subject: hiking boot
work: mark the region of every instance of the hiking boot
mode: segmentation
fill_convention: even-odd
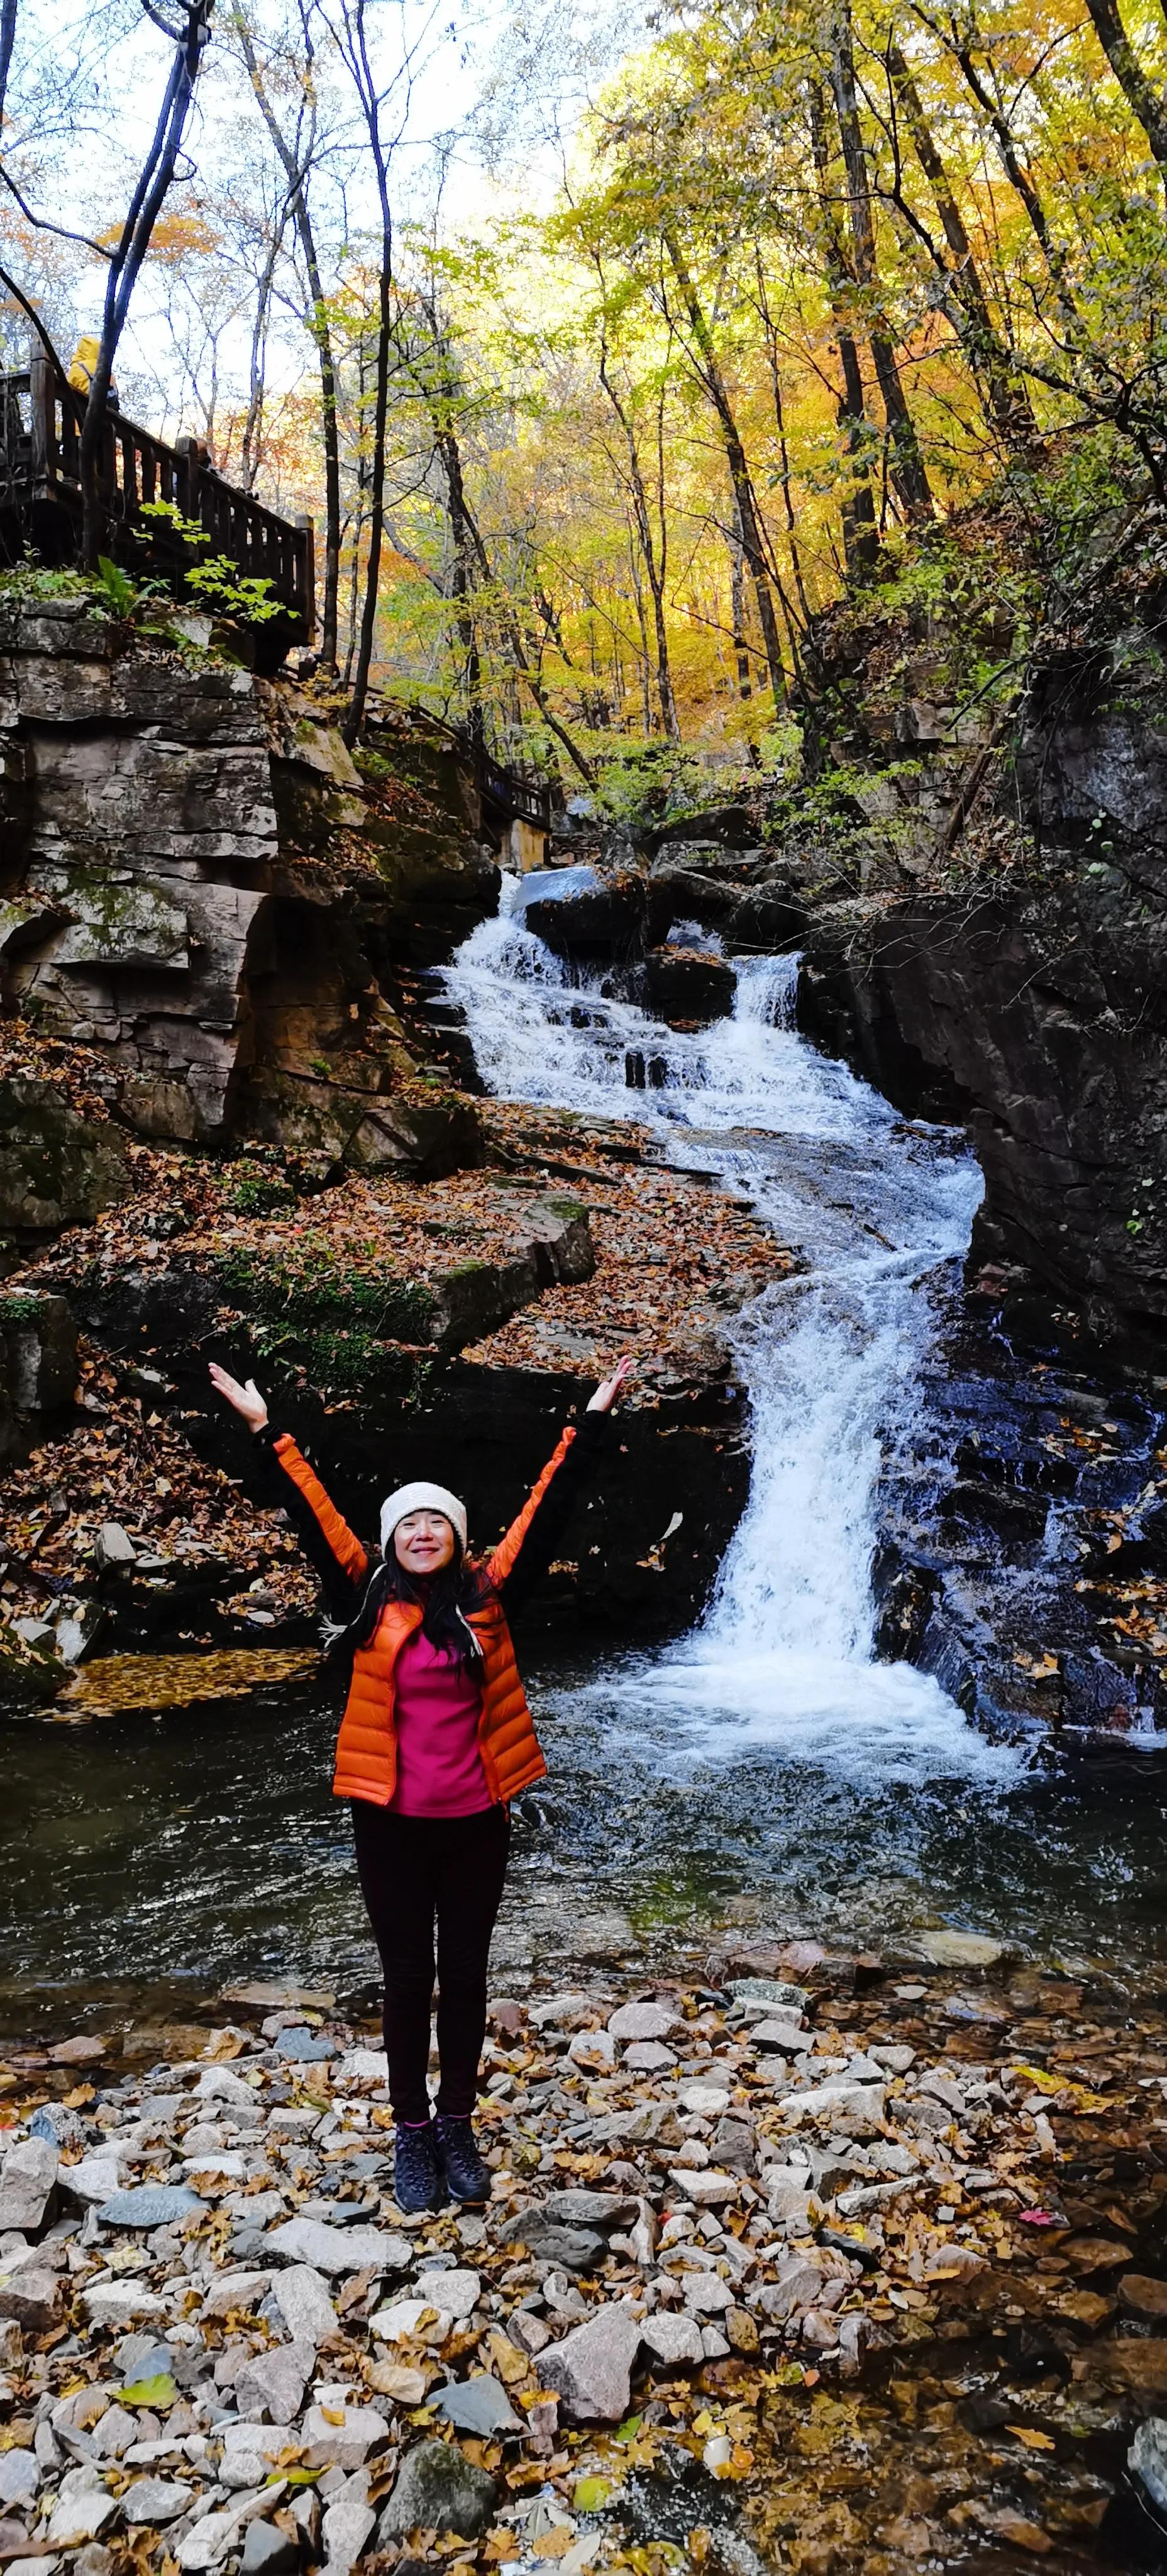
[[[436,2150],[433,2123],[428,2123],[424,2128],[397,2124],[395,2132],[394,2198],[403,2215],[439,2209],[445,2205],[446,2196]]]
[[[491,2173],[476,2145],[470,2117],[455,2117],[438,2113],[435,2124],[437,2154],[450,2195],[458,2202],[483,2202],[489,2200],[491,2191]]]

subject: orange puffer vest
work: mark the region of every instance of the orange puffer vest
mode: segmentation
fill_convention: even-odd
[[[420,1626],[422,1612],[418,1605],[392,1601],[384,1606],[373,1639],[355,1652],[352,1678],[339,1734],[333,1782],[333,1794],[388,1807],[396,1786],[395,1666],[405,1640]],[[517,1667],[513,1645],[500,1601],[492,1600],[469,1617],[482,1645],[484,1660],[479,1747],[492,1802],[507,1802],[547,1772]],[[288,1434],[273,1443],[275,1455],[312,1510],[327,1543],[343,1570],[356,1582],[369,1571],[369,1555],[329,1499],[313,1470]],[[514,1565],[534,1515],[576,1435],[569,1426],[515,1521],[488,1560],[485,1571],[491,1583],[501,1584]]]

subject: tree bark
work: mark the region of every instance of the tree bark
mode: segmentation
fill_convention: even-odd
[[[662,506],[660,514],[659,545],[654,537],[635,427],[609,376],[607,338],[601,329],[599,368],[600,381],[623,431],[627,451],[634,524],[653,605],[657,692],[662,728],[667,738],[679,743],[680,733],[673,691],[664,604],[664,592],[667,569],[667,537]]]
[[[848,289],[851,283],[830,190],[826,103],[821,87],[812,80],[809,87],[810,131],[817,183],[825,270],[843,378],[843,392],[838,403],[838,419],[852,457],[851,483],[841,509],[844,560],[848,576],[861,579],[872,572],[878,559],[879,541],[867,450],[867,425],[862,377],[856,341],[847,324]]]
[[[1135,118],[1144,130],[1152,152],[1161,169],[1167,175],[1167,111],[1140,62],[1124,25],[1117,0],[1086,0],[1090,17],[1114,75]]]
[[[892,479],[902,507],[909,521],[933,515],[931,491],[912,416],[898,372],[887,319],[880,304],[874,226],[865,146],[860,123],[848,0],[833,0],[830,42],[831,80],[846,171],[855,281],[870,314],[868,338],[890,438]]]
[[[314,108],[309,153],[305,158],[291,148],[271,106],[243,9],[237,2],[232,18],[257,104],[288,183],[288,204],[304,260],[311,301],[309,328],[317,348],[321,382],[321,423],[325,493],[324,576],[319,659],[327,671],[334,671],[337,665],[341,518],[338,410],[336,369],[316,240],[306,192],[315,121]],[[306,65],[310,76],[311,46],[305,29]]]
[[[677,239],[671,230],[665,230],[662,237],[681,292],[701,361],[701,371],[718,417],[759,617],[771,686],[777,708],[785,703],[786,685],[774,600],[766,560],[762,527],[744,448],[714,346],[708,322]]]
[[[108,407],[114,360],[134,290],[165,198],[173,181],[202,54],[208,35],[212,0],[189,0],[182,29],[174,34],[174,57],[150,147],[138,178],[115,250],[109,258],[97,363],[91,376],[79,444],[79,463],[82,494],[82,559],[87,569],[94,569],[107,538],[107,510],[99,479],[109,413]]]
[[[954,265],[951,275],[956,325],[965,345],[987,415],[1006,449],[1031,447],[1036,437],[1036,426],[1027,393],[994,326],[969,237],[915,83],[899,45],[892,39],[888,43],[886,60],[895,91],[900,100],[917,157],[930,185]]]
[[[383,545],[389,368],[392,327],[392,276],[393,222],[388,190],[388,163],[381,132],[381,99],[369,55],[364,0],[357,0],[346,22],[346,57],[364,116],[375,177],[381,237],[378,279],[378,315],[373,412],[373,441],[369,475],[368,544],[361,623],[350,701],[340,730],[350,750],[360,737],[367,699],[375,635],[381,559]]]

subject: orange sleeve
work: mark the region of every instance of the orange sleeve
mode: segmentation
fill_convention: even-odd
[[[273,1453],[310,1508],[333,1555],[347,1576],[356,1581],[368,1571],[369,1560],[366,1550],[336,1509],[315,1473],[290,1434],[282,1434],[272,1443]]]
[[[514,1566],[536,1513],[555,1475],[563,1463],[576,1436],[575,1427],[569,1426],[564,1432],[553,1454],[518,1515],[489,1559],[486,1571],[491,1582],[498,1584],[504,1582]]]

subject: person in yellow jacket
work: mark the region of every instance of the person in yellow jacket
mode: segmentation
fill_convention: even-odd
[[[577,1492],[596,1456],[632,1364],[625,1358],[592,1397],[579,1427],[569,1425],[515,1522],[485,1562],[468,1556],[466,1506],[450,1490],[421,1480],[397,1489],[380,1507],[380,1550],[374,1557],[348,1527],[290,1433],[273,1431],[261,1391],[212,1363],[212,1384],[264,1443],[287,1480],[307,1539],[323,1544],[332,1591],[348,1615],[331,1636],[353,1656],[351,1680],[337,1743],[333,1791],[351,1802],[358,1873],[384,1975],[384,2035],[396,2128],[395,2197],[406,2212],[489,2197],[490,2175],[474,2140],[472,2120],[485,2027],[489,1946],[502,1894],[509,1847],[509,1801],[546,1772],[516,1662],[507,1616],[553,1556]],[[426,2082],[437,1921],[439,2092],[432,2120]]]
[[[79,338],[68,372],[67,380],[70,387],[79,393],[88,396],[93,375],[96,369],[100,352],[100,341],[96,336],[86,335]],[[110,409],[119,408],[116,381],[111,377],[107,399]]]

